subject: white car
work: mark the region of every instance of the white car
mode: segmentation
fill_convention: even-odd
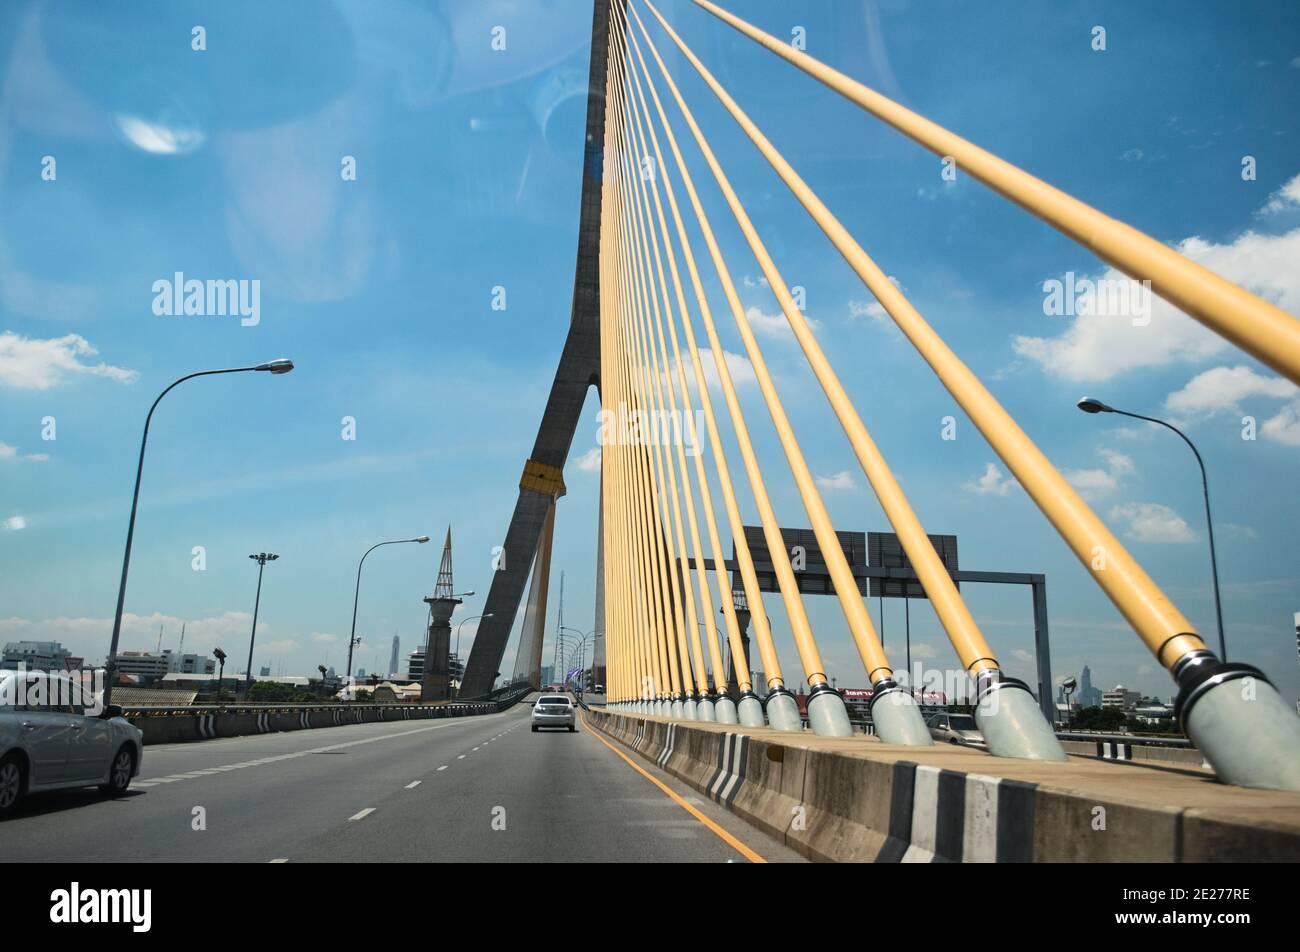
[[[124,793],[141,768],[143,733],[121,716],[121,708],[113,705],[96,715],[86,712],[99,708],[93,697],[83,695],[81,686],[69,678],[44,672],[0,670],[0,817],[10,813],[26,794],[52,790],[96,786],[108,797]]]
[[[933,716],[926,722],[931,736],[937,740],[960,746],[984,746],[984,739],[973,716],[968,714],[958,714],[943,712]]]
[[[542,695],[534,704],[532,711],[531,730],[536,733],[541,727],[566,727],[571,732],[576,731],[576,710],[572,701],[567,695]]]

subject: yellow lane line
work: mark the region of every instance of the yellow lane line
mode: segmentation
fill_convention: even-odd
[[[582,720],[589,733],[621,758],[636,771],[656,786],[667,796],[688,812],[712,832],[752,863],[767,863],[765,859],[706,816],[657,778],[644,769],[602,736],[598,730],[592,727],[584,714]]]

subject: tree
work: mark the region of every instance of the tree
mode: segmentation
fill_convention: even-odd
[[[1074,715],[1071,725],[1072,729],[1087,731],[1116,731],[1121,730],[1126,726],[1127,718],[1123,710],[1113,708],[1084,708]]]

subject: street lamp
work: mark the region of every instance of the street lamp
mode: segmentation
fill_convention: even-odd
[[[456,642],[456,657],[459,658],[459,639],[461,627],[468,621],[478,619],[494,617],[494,613],[486,613],[464,619],[457,625]],[[469,592],[464,595],[473,595],[473,592]]]
[[[222,698],[224,670],[224,665],[227,655],[221,648],[217,647],[213,652],[214,657],[218,660],[219,664],[217,703],[220,705]]]
[[[408,543],[417,543],[421,544],[429,542],[429,536],[423,535],[412,539],[391,540],[373,545],[364,553],[358,565],[356,585],[354,596],[354,609],[352,619],[351,633],[349,639],[347,668],[346,677],[350,680],[352,671],[353,649],[358,642],[355,632],[361,573],[366,557],[376,548],[386,545]]]
[[[295,368],[293,362],[285,358],[281,358],[253,366],[196,372],[177,379],[158,395],[147,414],[141,442],[121,575],[120,584],[109,653],[106,663],[106,681],[103,699],[105,707],[110,703],[114,677],[124,604],[145,452],[151,419],[154,411],[164,396],[179,384],[196,377],[254,371],[269,372],[275,375],[286,374]]]
[[[280,557],[276,554],[263,552],[249,555],[249,558],[259,563],[259,570],[257,590],[250,643],[244,693],[246,700],[251,686],[251,672],[257,620],[260,603],[260,591],[265,563],[276,560]]]
[[[1160,425],[1176,433],[1191,449],[1200,469],[1204,499],[1214,592],[1216,617],[1219,639],[1221,660],[1227,662],[1226,642],[1221,609],[1221,599],[1207,479],[1205,467],[1201,455],[1190,439],[1178,428],[1163,420],[1111,407],[1093,398],[1085,397],[1077,402],[1077,408],[1088,414],[1107,413],[1115,413]]]
[[[579,676],[583,677],[585,673],[585,647],[588,639],[592,639],[593,648],[594,650],[594,636],[602,632],[602,629],[594,628],[585,634],[576,629],[566,626],[559,626],[560,632],[567,631],[581,636],[575,647],[570,640],[569,652],[578,651]],[[585,692],[585,685],[579,685]]]
[[[1062,691],[1065,701],[1065,726],[1068,730],[1071,720],[1071,715],[1070,698],[1077,688],[1077,680],[1072,676],[1065,678],[1061,685]]]

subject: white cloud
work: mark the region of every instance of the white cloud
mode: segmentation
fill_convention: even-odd
[[[1037,363],[1045,372],[1070,381],[1104,381],[1134,369],[1210,359],[1233,348],[1226,340],[1153,294],[1150,303],[1150,321],[1135,327],[1134,318],[1093,312],[1073,317],[1067,330],[1054,337],[1017,336],[1012,339],[1014,352]],[[1218,245],[1193,236],[1180,243],[1177,250],[1216,273],[1292,313],[1300,313],[1300,228],[1273,237],[1248,231],[1229,244]],[[1110,267],[1098,280],[1115,283],[1128,280],[1127,276]]]
[[[885,308],[877,301],[868,302],[855,300],[851,300],[848,305],[851,318],[869,317],[878,321],[885,321],[889,316]]]
[[[1169,507],[1156,503],[1130,503],[1114,507],[1110,510],[1109,519],[1128,523],[1126,535],[1141,542],[1156,543],[1187,543],[1195,540],[1194,534],[1184,519]]]
[[[18,459],[18,448],[1,441],[0,442],[0,460],[11,459]],[[50,460],[48,454],[40,453],[33,453],[31,454],[24,454],[22,458],[28,461],[35,462],[44,462]]]
[[[1250,397],[1286,398],[1296,395],[1297,387],[1286,379],[1263,375],[1244,365],[1233,367],[1219,366],[1196,375],[1181,389],[1169,395],[1165,401],[1165,407],[1183,419],[1200,415],[1208,416],[1220,412],[1241,413],[1240,401]]]
[[[250,611],[228,611],[223,614],[196,619],[169,615],[157,612],[144,616],[126,612],[123,616],[120,650],[156,650],[160,625],[165,631],[164,647],[175,648],[183,624],[186,630],[186,650],[197,653],[209,653],[213,646],[247,643],[252,619]],[[37,620],[14,616],[0,619],[0,640],[59,640],[75,654],[80,654],[91,660],[104,660],[113,626],[113,617],[59,617]],[[262,639],[272,626],[259,620],[257,649],[260,657],[263,649]]]
[[[1264,207],[1260,209],[1259,214],[1264,215],[1276,214],[1293,207],[1300,205],[1300,173],[1287,182],[1276,192],[1271,195],[1269,200]]]
[[[761,275],[756,278],[747,275],[742,278],[743,286],[748,289],[752,289],[760,287],[766,288],[770,286],[766,277]]]
[[[1133,460],[1125,454],[1106,448],[1101,448],[1098,453],[1105,459],[1112,474],[1116,476],[1132,472],[1134,468]]]
[[[168,155],[184,154],[193,151],[203,144],[206,137],[201,129],[167,125],[120,113],[115,119],[118,130],[131,143],[142,150],[153,154]]]
[[[599,472],[601,468],[601,450],[599,446],[591,448],[585,453],[573,461],[573,464],[580,470],[584,472]]]
[[[848,305],[851,318],[870,317],[875,320],[883,322],[889,319],[888,311],[877,301],[850,300]],[[887,275],[888,280],[906,294],[906,290],[895,275]]]
[[[856,483],[850,471],[844,470],[830,476],[815,476],[815,481],[817,485],[825,489],[834,490],[851,490],[856,488]]]
[[[1290,446],[1300,446],[1300,393],[1294,385],[1285,379],[1263,375],[1246,366],[1235,367],[1216,367],[1199,374],[1180,390],[1170,394],[1164,403],[1167,409],[1185,419],[1225,412],[1236,414],[1244,413],[1240,403],[1247,398],[1290,399],[1260,424],[1259,432],[1265,439]]]
[[[1274,416],[1264,421],[1260,426],[1260,433],[1267,439],[1290,446],[1300,447],[1300,400],[1295,400],[1285,406]]]
[[[8,330],[0,334],[0,384],[18,389],[47,390],[63,382],[65,376],[72,374],[85,374],[104,377],[123,383],[133,383],[138,377],[138,372],[104,363],[93,364],[83,363],[81,358],[94,356],[98,351],[80,335],[70,334],[61,338],[43,339],[24,338]]]
[[[1012,489],[1019,485],[1014,478],[1005,477],[995,463],[989,462],[986,467],[984,474],[977,480],[967,485],[968,489],[977,493],[1002,496],[1007,496]]]
[[[745,310],[745,317],[756,335],[777,340],[794,340],[794,335],[788,320],[783,313],[767,314],[754,305]],[[805,315],[805,322],[814,330],[820,326],[818,321]]]
[[[1067,481],[1086,498],[1092,498],[1106,493],[1116,488],[1118,484],[1114,476],[1104,469],[1092,469],[1070,470],[1063,473]]]
[[[754,305],[745,310],[745,316],[750,326],[757,335],[775,339],[783,339],[792,338],[793,334],[783,313],[767,314]]]
[[[756,383],[756,376],[752,366],[745,356],[724,350],[724,360],[734,385],[738,388],[748,384]],[[714,354],[710,348],[702,348],[699,352],[703,373],[710,390],[719,390],[721,386]],[[694,393],[696,385],[694,373],[688,367],[687,372],[688,383]]]
[[[309,637],[314,642],[327,644],[339,641],[339,636],[330,633],[320,632],[313,632]]]
[[[11,531],[16,531],[25,529],[27,524],[25,518],[20,515],[17,515],[6,518],[3,522],[0,522],[0,528]]]
[[[1094,498],[1114,490],[1118,485],[1120,477],[1133,471],[1134,465],[1129,456],[1107,448],[1103,448],[1098,452],[1106,462],[1106,468],[1095,468],[1064,471],[1063,475],[1069,483],[1077,489],[1084,498]]]

